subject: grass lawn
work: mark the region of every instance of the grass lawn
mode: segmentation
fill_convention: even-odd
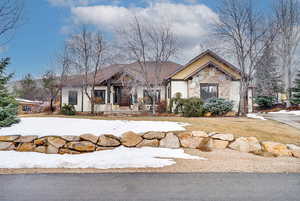
[[[91,116],[70,116],[56,115],[34,114],[30,115],[21,115],[21,117],[57,117],[80,118],[94,119],[109,120],[133,120],[156,121],[171,121],[188,123],[191,125],[186,127],[188,131],[189,130],[201,130],[209,132],[231,133],[237,136],[253,136],[257,137],[260,141],[274,141],[283,143],[287,144],[291,143],[292,144],[300,145],[300,130],[284,124],[269,120],[264,121],[256,119],[242,118],[223,117],[217,118],[195,118],[173,117],[153,117],[149,116],[143,117],[113,117]]]

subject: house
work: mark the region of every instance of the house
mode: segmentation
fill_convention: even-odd
[[[16,100],[18,103],[19,104],[18,109],[18,114],[24,114],[40,112],[41,111],[41,107],[43,103],[44,102],[38,101],[34,101],[25,99],[17,98],[16,99]]]
[[[162,65],[162,69],[160,73],[161,79],[161,83],[157,90],[155,101],[156,104],[164,100],[168,105],[172,97],[175,97],[177,93],[181,94],[182,98],[199,97],[205,101],[213,97],[224,98],[233,101],[234,105],[234,111],[238,111],[239,101],[239,96],[241,72],[235,67],[210,50],[207,50],[196,57],[183,66],[172,62],[167,62]],[[94,92],[97,102],[95,109],[96,112],[106,112],[127,110],[134,111],[151,109],[151,101],[141,81],[143,76],[138,71],[139,67],[137,62],[130,64],[117,64],[109,66],[100,70],[96,78],[97,83]],[[74,76],[63,84],[62,91],[62,104],[71,104],[75,106],[76,111],[91,112],[91,106],[88,98],[83,91],[80,84],[81,80],[78,76]],[[148,62],[147,65],[150,80],[154,82],[155,66],[154,62]],[[248,95],[248,103],[249,111],[252,111],[252,90],[250,89]],[[88,90],[90,94],[93,91]]]

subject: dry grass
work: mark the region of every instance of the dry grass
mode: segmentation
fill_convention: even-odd
[[[265,121],[260,120],[256,119],[242,118],[225,117],[215,118],[195,118],[173,117],[153,117],[149,116],[145,117],[113,117],[91,116],[67,116],[57,115],[35,114],[31,115],[21,115],[21,117],[56,117],[79,118],[95,119],[112,120],[131,120],[166,121],[171,121],[188,123],[191,125],[186,127],[188,131],[189,130],[203,130],[209,132],[231,133],[237,136],[253,136],[257,137],[260,141],[274,141],[284,143],[286,144],[289,143],[300,145],[300,130],[284,124],[269,120]]]

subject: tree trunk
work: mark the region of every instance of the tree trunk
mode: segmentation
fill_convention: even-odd
[[[94,113],[95,104],[94,101],[91,101],[91,114],[95,114]]]
[[[240,89],[240,96],[239,111],[239,115],[242,116],[246,115],[248,112],[248,99],[247,101],[248,93],[247,95],[248,91],[248,88],[246,83],[241,82]]]
[[[53,114],[54,111],[53,104],[53,98],[51,98],[50,101],[50,110]]]

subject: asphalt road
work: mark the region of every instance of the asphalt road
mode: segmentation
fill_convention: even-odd
[[[139,173],[135,174],[57,174],[23,175],[0,175],[0,200],[3,201],[296,201],[300,200],[300,174],[256,174],[234,173],[221,173],[159,174],[148,174]]]
[[[291,126],[296,128],[300,129],[300,116],[289,114],[272,114],[269,113],[267,114],[262,115],[267,119],[269,119],[277,121]]]

